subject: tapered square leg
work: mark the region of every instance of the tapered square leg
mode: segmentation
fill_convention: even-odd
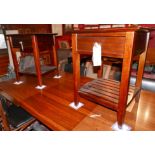
[[[83,106],[84,106],[84,104],[80,102],[76,105],[75,106],[75,102],[71,102],[69,106],[74,109],[77,110]]]
[[[45,85],[39,86],[39,85],[34,88],[41,90],[45,88],[46,86]]]
[[[122,129],[121,127],[120,129],[117,122],[112,125],[112,129],[115,131],[130,131],[132,128],[129,126],[125,124],[122,125]]]

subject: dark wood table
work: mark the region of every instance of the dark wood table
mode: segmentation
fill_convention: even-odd
[[[47,50],[50,57],[51,61],[50,65],[52,65],[51,70],[54,68],[58,69],[57,58],[56,52],[54,46],[54,36],[58,34],[54,33],[32,33],[30,34],[15,34],[7,35],[7,38],[9,41],[11,51],[14,65],[16,76],[16,81],[18,82],[20,81],[20,77],[19,65],[17,60],[16,53],[18,50],[22,53],[27,53],[31,54],[31,52],[34,56],[36,74],[38,79],[38,86],[41,87],[42,87],[43,83],[42,78],[42,74],[40,62],[40,56],[42,52],[43,51]],[[22,74],[28,74],[27,72],[22,72]],[[30,74],[32,73],[28,73]]]
[[[84,103],[84,106],[77,110],[72,109],[69,105],[74,99],[73,90],[74,90],[73,85],[73,75],[65,73],[61,74],[63,78],[57,79],[52,78],[53,72],[52,75],[47,75],[43,76],[44,83],[48,86],[42,90],[38,90],[34,88],[36,81],[36,76],[29,76],[25,75],[20,78],[25,82],[21,85],[14,85],[13,82],[15,79],[9,81],[5,81],[0,83],[0,94],[2,95],[15,104],[19,105],[27,111],[33,116],[44,124],[52,130],[59,131],[63,130],[68,131],[74,130],[83,131],[95,131],[97,130],[108,131],[112,130],[111,127],[116,120],[116,112],[92,102],[84,98],[80,98],[80,101]],[[125,122],[132,127],[132,130],[155,130],[155,120],[154,122],[155,112],[154,113],[155,106],[154,101],[155,93],[142,90],[141,94],[140,103],[129,106],[126,113]],[[81,84],[87,83],[87,82],[92,80],[85,77],[81,77]],[[145,113],[147,113],[147,119],[145,114]]]
[[[73,130],[96,106],[95,104],[86,101],[86,107],[78,111],[77,111],[73,109],[69,106],[70,102],[73,101],[73,78],[72,74],[62,74],[63,77],[59,79],[54,79],[53,76],[54,73],[51,73],[44,76],[43,75],[43,80],[47,87],[42,90],[35,89],[36,80],[36,76],[31,76],[25,75],[21,76],[21,80],[24,81],[21,85],[14,85],[13,82],[16,79],[13,79],[9,81],[5,81],[0,83],[0,94],[2,95],[10,101],[15,104],[20,106],[30,113],[33,116],[44,124],[48,127],[53,130]],[[85,78],[87,79],[83,79],[83,82],[85,82],[89,80],[89,79]]]

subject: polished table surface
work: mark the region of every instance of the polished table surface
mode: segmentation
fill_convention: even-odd
[[[9,81],[1,83],[0,89],[4,91],[0,93],[10,100],[24,108],[26,110],[39,120],[49,127],[50,129],[55,130],[73,130],[73,129],[96,105],[94,104],[86,103],[89,105],[84,109],[82,109],[78,111],[76,111],[69,107],[70,102],[74,101],[73,100],[73,89],[72,76],[63,74],[63,78],[59,79],[54,79],[53,77],[53,73],[52,75],[48,75],[43,78],[44,82],[47,87],[46,88],[42,90],[38,90],[34,87],[36,87],[36,77],[32,76],[22,76],[21,79],[25,83],[18,85],[13,84],[14,80]]]
[[[91,102],[80,97],[80,101],[84,103],[84,106],[78,110],[72,109],[69,105],[73,100],[73,78],[72,74],[66,73],[62,73],[62,78],[58,79],[54,79],[52,74],[47,75],[43,77],[44,82],[47,87],[42,90],[38,90],[35,88],[36,84],[36,77],[26,75],[20,78],[25,82],[20,85],[13,85],[14,80],[3,82],[0,83],[0,93],[7,98],[22,107],[47,126],[52,130],[70,130],[112,130],[111,127],[116,120],[116,112],[113,111],[104,107]],[[154,119],[155,113],[155,106],[154,101],[155,93],[143,91],[142,90],[139,104],[135,105],[128,110],[126,116],[125,122],[131,126],[133,130],[155,130],[155,123]],[[82,84],[90,79],[85,78],[81,78]]]

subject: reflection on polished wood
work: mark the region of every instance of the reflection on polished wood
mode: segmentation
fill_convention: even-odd
[[[0,93],[4,96],[10,100],[14,101],[14,102],[22,107],[43,123],[53,130],[92,130],[90,131],[99,130],[112,130],[111,127],[116,120],[116,112],[99,105],[98,105],[83,98],[80,98],[80,101],[84,103],[84,107],[77,110],[72,109],[69,105],[73,100],[73,94],[74,96],[73,87],[73,78],[72,74],[66,73],[62,73],[62,78],[58,79],[54,79],[53,76],[54,72],[43,77],[43,81],[48,86],[43,90],[39,90],[35,89],[36,77],[32,76],[22,76],[21,79],[25,82],[20,85],[13,85],[14,80],[9,81],[0,83]],[[126,112],[125,123],[131,126],[133,130],[155,130],[155,104],[154,100],[155,96],[155,93],[147,91],[142,90],[141,92],[140,99],[139,103],[135,103],[130,113],[129,111]],[[84,78],[84,77],[80,79],[82,85],[90,80],[89,78]]]

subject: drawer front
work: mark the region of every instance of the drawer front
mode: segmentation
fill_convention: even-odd
[[[77,51],[90,52],[91,55],[93,47],[93,46],[95,42],[97,42],[101,44],[102,48],[102,55],[104,56],[108,56],[113,57],[113,56],[117,57],[121,57],[122,59],[123,55],[125,46],[125,37],[117,37],[113,36],[115,37],[107,36],[109,37],[78,37],[77,40]]]
[[[32,42],[32,35],[21,35],[17,36],[13,36],[12,38],[13,46],[15,48],[21,48],[21,46],[20,42],[22,42],[23,48],[24,51],[27,52],[31,52],[33,51]],[[39,50],[42,51],[46,50],[53,45],[53,36],[39,35],[37,37]]]
[[[53,44],[53,36],[49,35],[45,36],[47,35],[40,35],[37,37],[38,41],[38,46],[40,51],[42,51],[46,50],[50,47],[51,48]]]
[[[28,35],[24,36],[18,35],[20,36],[13,36],[12,39],[13,46],[14,48],[18,48],[22,49],[22,51],[30,53],[29,52],[31,53],[32,51],[33,53],[32,42],[31,36],[26,36]],[[21,45],[22,43],[22,47]]]
[[[18,35],[20,36],[14,36],[12,37],[13,47],[16,48],[20,48],[21,47],[20,42],[22,42],[24,47],[26,48],[30,48],[31,47],[32,49],[32,43],[31,36],[22,36]]]

